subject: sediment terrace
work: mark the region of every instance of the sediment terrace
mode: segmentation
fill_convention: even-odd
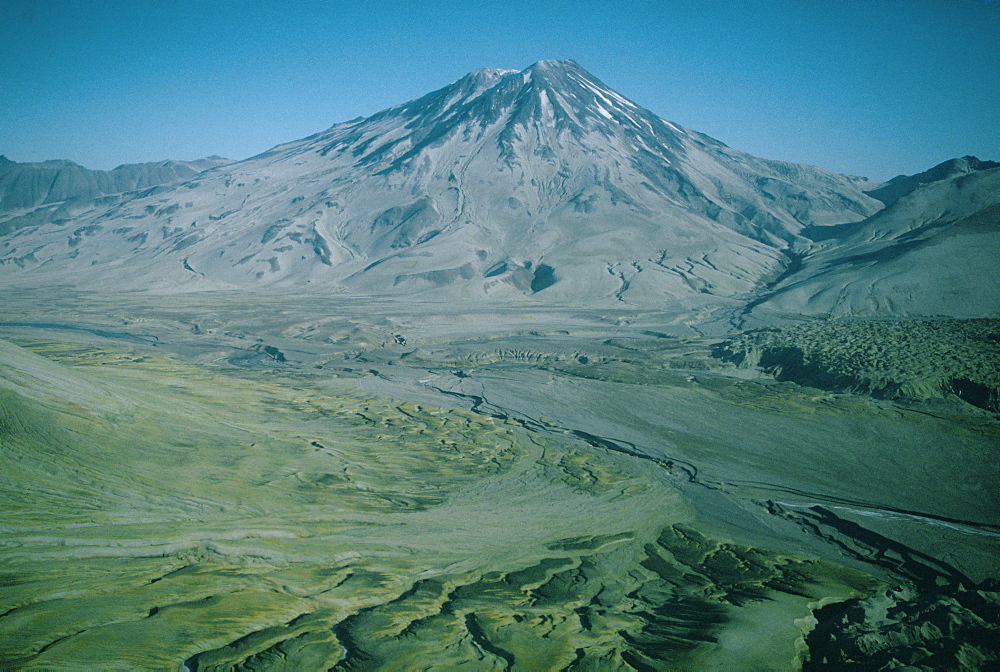
[[[759,367],[781,379],[826,389],[861,392],[883,398],[918,401],[954,395],[971,404],[995,412],[1000,412],[1000,319],[891,320],[830,319],[789,327],[758,329],[725,341],[715,349],[719,357],[742,365]]]

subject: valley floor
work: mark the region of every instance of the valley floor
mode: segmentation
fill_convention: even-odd
[[[460,311],[445,305],[382,303],[349,298],[222,294],[97,296],[50,292],[5,299],[0,329],[0,669],[554,670],[975,668],[1000,657],[1000,497],[999,422],[993,414],[953,397],[908,404],[782,382],[716,358],[724,315],[537,309]]]

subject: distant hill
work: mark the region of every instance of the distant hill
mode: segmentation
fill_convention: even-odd
[[[804,232],[816,236],[817,242],[802,261],[800,270],[775,287],[760,304],[765,309],[811,314],[981,317],[1000,315],[1000,164],[967,157],[946,162],[919,175],[893,180],[898,187],[905,184],[908,190],[877,214],[859,223]]]
[[[91,199],[101,196],[136,190],[186,179],[210,168],[231,163],[226,159],[216,156],[194,161],[166,161],[151,163],[121,165],[111,171],[91,170],[67,160],[52,160],[35,163],[17,163],[0,154],[0,213],[75,199]]]
[[[943,162],[928,170],[918,174],[908,176],[904,175],[897,176],[878,188],[865,192],[871,196],[881,201],[887,206],[891,205],[904,196],[926,184],[977,171],[1000,168],[1000,163],[992,161],[983,161],[971,155]]]

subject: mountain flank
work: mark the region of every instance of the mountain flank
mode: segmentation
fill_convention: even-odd
[[[123,164],[110,171],[90,170],[68,160],[54,160],[32,163],[17,163],[0,154],[0,213],[61,202],[72,199],[91,199],[101,196],[136,190],[186,179],[210,168],[231,163],[229,160],[214,156],[194,161],[167,161],[138,164]]]
[[[883,185],[806,166],[756,157],[663,119],[613,90],[573,61],[541,61],[523,70],[481,69],[423,97],[274,148],[258,156],[203,172],[175,162],[155,165],[166,182],[152,187],[154,168],[120,167],[118,183],[63,162],[14,172],[7,161],[3,180],[24,185],[10,199],[24,208],[0,218],[0,273],[11,283],[69,283],[81,288],[108,286],[161,292],[268,287],[371,296],[409,296],[451,301],[496,301],[615,307],[750,306],[756,313],[864,311],[904,315],[976,315],[998,310],[996,290],[980,291],[996,247],[996,164],[969,156]],[[52,202],[87,189],[115,195]]]
[[[759,303],[763,309],[797,313],[870,316],[925,316],[982,317],[1000,315],[1000,276],[995,272],[1000,254],[1000,164],[967,157],[942,163],[921,175],[893,179],[897,187],[904,184],[909,191],[896,190],[889,206],[861,222],[823,229],[813,228],[803,232],[815,240],[802,260],[800,270],[776,285]]]

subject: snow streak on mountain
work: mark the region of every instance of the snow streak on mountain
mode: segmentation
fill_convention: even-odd
[[[272,285],[311,286],[369,294],[430,293],[441,296],[648,305],[674,298],[694,302],[743,297],[782,274],[808,242],[802,230],[860,221],[884,205],[863,192],[879,185],[811,167],[757,158],[664,120],[618,94],[572,61],[542,61],[522,71],[482,69],[419,99],[275,148],[252,159],[207,170],[184,182],[105,198],[66,210],[52,205],[17,210],[0,223],[9,233],[0,247],[0,272],[18,282],[71,282],[79,286],[102,286],[112,276],[118,286],[172,290]]]

